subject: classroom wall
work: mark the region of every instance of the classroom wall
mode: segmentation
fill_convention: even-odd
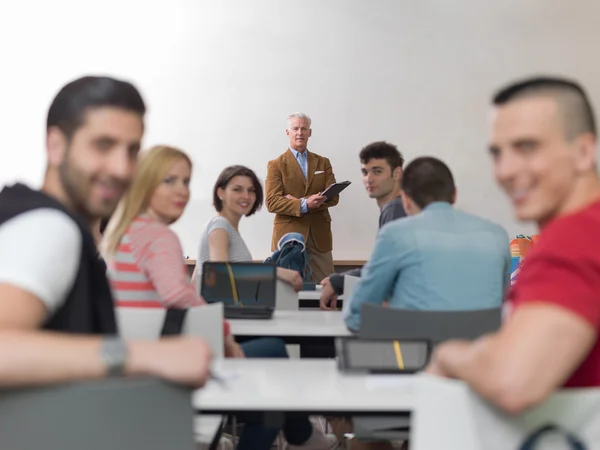
[[[149,106],[145,144],[169,143],[187,150],[195,162],[192,199],[184,216],[174,227],[183,242],[184,252],[194,258],[203,224],[212,216],[211,188],[221,168],[232,163],[247,164],[264,180],[267,162],[286,150],[285,119],[291,111],[305,111],[313,117],[313,135],[308,148],[331,159],[338,180],[353,181],[332,213],[336,259],[368,258],[376,230],[378,210],[362,189],[357,154],[370,141],[385,139],[397,144],[408,160],[424,154],[440,157],[450,165],[458,184],[458,207],[501,223],[509,233],[532,232],[532,227],[514,222],[510,208],[493,182],[486,147],[488,101],[493,90],[514,77],[540,73],[572,75],[585,83],[596,106],[600,108],[600,65],[597,61],[599,1],[580,0],[575,4],[558,0],[467,0],[415,2],[392,0],[308,0],[301,2],[224,0],[214,1],[184,0],[159,1],[107,0],[92,3],[69,0],[46,2],[13,2],[0,8],[0,39],[1,53],[0,114],[2,149],[0,156],[0,184],[19,179],[39,187],[44,167],[44,123],[47,107],[59,87],[72,78],[87,74],[107,74],[131,79],[141,90]],[[264,211],[242,222],[241,229],[255,259],[269,254],[272,215]]]

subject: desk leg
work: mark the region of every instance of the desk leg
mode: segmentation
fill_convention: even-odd
[[[217,431],[210,445],[209,450],[218,450],[218,449],[223,432],[223,428],[225,424],[226,420],[226,416],[222,422]]]

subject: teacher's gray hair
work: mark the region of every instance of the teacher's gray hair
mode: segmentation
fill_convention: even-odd
[[[289,115],[287,119],[288,127],[289,127],[291,123],[291,119],[296,118],[303,119],[307,120],[309,129],[311,126],[311,119],[307,114],[300,112],[294,112],[290,114]]]

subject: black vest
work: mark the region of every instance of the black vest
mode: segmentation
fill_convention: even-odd
[[[72,219],[77,225],[82,237],[82,248],[78,272],[74,283],[62,306],[58,308],[54,314],[48,317],[42,328],[48,330],[72,333],[87,334],[116,334],[116,323],[112,296],[106,275],[104,262],[99,258],[95,242],[88,225],[77,215],[70,212],[57,200],[39,191],[33,190],[21,184],[4,188],[0,193],[0,226],[5,222],[23,213],[37,209],[49,208],[61,211]],[[49,264],[61,264],[61,255],[57,254]],[[51,235],[46,239],[52,239]],[[37,256],[31,255],[32,259]]]

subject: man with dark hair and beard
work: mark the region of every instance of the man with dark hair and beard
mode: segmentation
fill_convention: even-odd
[[[107,77],[84,77],[67,84],[55,97],[48,112],[46,142],[48,162],[42,189],[38,192],[20,184],[4,188],[0,194],[0,361],[0,386],[35,385],[100,378],[112,375],[149,375],[196,387],[205,384],[211,351],[201,339],[175,337],[154,342],[124,342],[118,336],[111,293],[102,262],[98,257],[92,230],[102,219],[110,216],[133,177],[144,128],[145,104],[136,88],[129,83]]]

